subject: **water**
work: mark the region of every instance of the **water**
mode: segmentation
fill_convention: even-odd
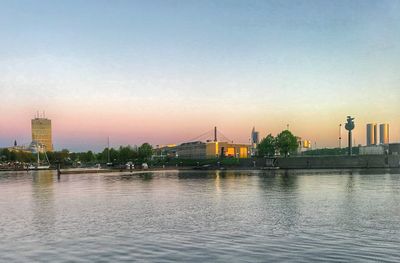
[[[52,171],[37,172],[0,172],[0,262],[104,262],[127,261],[152,262],[249,262],[292,261],[299,262],[322,261],[367,261],[400,262],[400,173],[390,174],[373,172],[289,172],[270,173],[253,171],[219,172],[165,172],[129,175],[103,174],[62,175],[60,181]]]

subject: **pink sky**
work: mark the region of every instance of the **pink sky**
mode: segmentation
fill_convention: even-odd
[[[95,99],[85,101],[46,103],[46,116],[52,120],[54,146],[59,150],[63,148],[74,150],[99,150],[105,147],[107,143],[107,136],[110,136],[111,145],[115,147],[121,145],[138,145],[144,142],[148,142],[154,145],[179,143],[192,139],[216,126],[226,136],[236,142],[245,143],[249,141],[250,131],[254,125],[262,137],[270,133],[275,135],[284,129],[289,123],[289,129],[296,135],[317,143],[317,147],[336,147],[338,143],[338,126],[340,122],[344,123],[347,115],[346,110],[318,109],[312,111],[307,107],[297,110],[268,107],[245,108],[241,107],[237,110],[229,105],[221,107],[212,102],[203,102],[202,106],[198,105],[169,103],[169,102],[150,104],[146,101],[135,100],[129,104],[125,99],[109,100],[109,103]],[[8,146],[12,144],[15,138],[20,144],[26,144],[30,142],[30,120],[35,113],[34,106],[27,106],[22,109],[14,110],[11,102],[1,105],[2,112],[9,112],[0,117],[1,123],[7,123],[2,128],[0,134],[2,146]],[[350,114],[356,118],[356,128],[353,133],[357,144],[365,144],[365,126],[367,122],[390,123],[390,136],[391,142],[400,141],[399,135],[400,131],[396,115],[387,114],[387,118],[383,118],[378,115],[363,111],[359,112],[354,111]],[[343,127],[342,132],[342,145],[346,146],[346,134]]]

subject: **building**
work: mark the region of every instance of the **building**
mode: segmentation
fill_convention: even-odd
[[[153,157],[158,158],[162,158],[160,159],[167,158],[172,158],[176,157],[176,145],[174,144],[171,144],[167,145],[157,145],[155,149],[154,148],[154,153]]]
[[[257,148],[260,141],[259,138],[259,132],[255,130],[255,127],[253,127],[251,134],[251,155],[254,156],[257,154]]]
[[[242,158],[248,158],[250,153],[250,145],[244,144],[239,144],[226,142],[212,141],[203,142],[199,141],[189,142],[180,144],[176,148],[176,157],[184,159],[208,159],[224,157],[229,158],[229,157]]]
[[[382,155],[386,154],[391,155],[400,155],[400,143],[392,143],[388,144],[384,144],[367,146],[363,146],[359,147],[359,154],[362,155]]]
[[[52,129],[51,120],[44,117],[45,116],[41,117],[37,116],[35,118],[31,120],[32,140],[32,144],[36,145],[36,147],[38,147],[40,151],[53,151],[52,134]]]
[[[377,145],[377,125],[373,123],[371,123],[366,125],[366,145],[369,146],[373,145]]]
[[[379,125],[380,137],[380,144],[389,144],[389,124],[381,124]]]
[[[393,143],[389,144],[389,154],[394,155],[400,155],[400,143]]]
[[[32,151],[30,149],[23,146],[13,146],[11,147],[7,147],[8,151],[13,152],[18,152],[31,153]]]
[[[184,159],[206,159],[207,157],[207,144],[203,142],[199,141],[194,141],[196,142],[191,142],[183,143],[177,146],[176,149],[176,157],[178,157]]]
[[[306,149],[310,149],[312,146],[312,144],[310,140],[303,140],[302,143],[302,148]]]
[[[382,145],[370,145],[368,146],[360,146],[359,149],[359,155],[382,155],[386,153],[387,147],[386,147]]]

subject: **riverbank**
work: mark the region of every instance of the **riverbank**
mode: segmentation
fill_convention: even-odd
[[[260,158],[234,159],[228,164],[222,164],[216,160],[199,160],[199,162],[192,161],[195,165],[188,164],[150,165],[150,169],[134,169],[131,171],[148,171],[171,170],[255,170],[290,169],[294,169],[299,170],[304,169],[308,170],[313,169],[372,169],[377,168],[381,169],[392,168],[400,168],[400,155],[356,155],[354,156],[294,156],[286,158],[282,157],[270,158]],[[128,172],[131,170],[123,168],[75,168],[61,169],[61,174],[84,173],[101,173]],[[26,171],[26,169],[10,168],[8,169],[0,169],[0,171]]]

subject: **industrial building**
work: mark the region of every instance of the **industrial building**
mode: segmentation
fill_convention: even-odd
[[[377,145],[377,124],[373,123],[371,123],[366,125],[366,145],[369,146],[373,145]]]
[[[44,113],[42,117],[40,117],[38,113],[37,116],[33,119],[31,121],[32,141],[32,145],[35,145],[38,150],[41,151],[53,151],[52,136],[52,129],[51,120],[46,118],[45,119]]]
[[[359,155],[381,155],[385,154],[386,150],[387,150],[385,146],[383,145],[370,145],[366,146],[363,146],[359,147]]]
[[[378,145],[378,135],[377,124],[374,123],[370,123],[366,125],[366,146]],[[389,124],[380,124],[379,127],[379,144],[385,144],[385,145],[389,144]]]
[[[217,137],[217,130],[215,126],[213,133],[213,135],[209,135],[205,141],[196,140],[196,141],[185,142],[181,144],[177,145],[158,146],[155,150],[155,157],[159,158],[168,157],[172,157],[184,159],[202,159],[225,158],[246,158],[250,157],[252,145],[246,144],[234,143],[229,140],[219,141]],[[253,128],[252,136],[253,142],[258,144],[258,132],[255,132]],[[209,138],[213,136],[213,140]]]
[[[393,143],[389,144],[389,154],[394,155],[400,155],[400,143]]]
[[[250,149],[250,145],[244,144],[240,144],[225,142],[212,141],[206,142],[196,141],[194,142],[189,142],[180,144],[176,148],[176,156],[183,159],[208,159],[224,157],[247,158],[249,157]]]
[[[381,124],[379,125],[380,137],[380,144],[389,144],[389,124]]]
[[[362,155],[382,155],[386,154],[393,155],[400,155],[400,143],[392,143],[388,144],[384,144],[367,146],[363,146],[359,147],[359,154]]]

